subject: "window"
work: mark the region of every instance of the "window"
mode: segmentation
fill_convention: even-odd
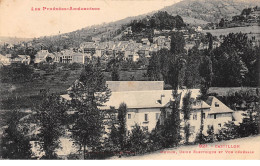
[[[195,131],[195,126],[191,126],[190,129],[190,133],[194,133]]]
[[[219,105],[216,101],[215,103],[215,107],[219,107]]]
[[[218,118],[217,117],[215,113],[214,115],[214,119]]]
[[[219,123],[218,126],[221,127],[221,123]]]
[[[193,120],[197,120],[197,113],[193,113]]]
[[[156,113],[156,120],[158,120],[160,116],[160,113]]]
[[[205,119],[205,113],[202,114],[203,119]]]
[[[145,114],[144,119],[144,121],[148,121],[148,114]]]
[[[128,119],[131,119],[131,114],[128,114]]]

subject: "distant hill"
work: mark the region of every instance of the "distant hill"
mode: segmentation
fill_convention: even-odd
[[[187,17],[208,22],[218,22],[222,18],[231,18],[232,16],[239,15],[244,8],[252,7],[256,6],[260,6],[260,0],[245,0],[247,1],[239,0],[184,0],[171,6],[166,7],[161,10],[166,11],[170,14],[173,15],[179,15],[183,17]]]
[[[17,43],[25,41],[25,42],[28,41],[33,40],[30,38],[23,38],[9,37],[1,37],[0,35],[0,45],[4,44],[5,43],[13,44],[17,44]]]
[[[183,19],[185,23],[190,24],[206,24],[210,22],[218,22],[222,18],[226,18],[241,14],[242,10],[249,7],[260,6],[260,0],[245,0],[247,1],[239,0],[184,0],[164,8],[159,11],[166,11],[173,16],[180,15]],[[43,47],[47,47],[45,48],[54,47],[50,49],[54,51],[59,47],[60,49],[71,47],[76,47],[80,45],[80,43],[87,41],[91,41],[92,37],[98,38],[102,41],[111,40],[118,40],[125,29],[131,22],[133,20],[140,20],[152,15],[158,11],[154,11],[146,14],[133,17],[129,17],[121,20],[109,23],[105,23],[100,25],[95,25],[71,32],[68,33],[51,36],[42,37],[32,40],[33,45],[37,45],[39,48]],[[17,38],[15,41],[19,41]]]

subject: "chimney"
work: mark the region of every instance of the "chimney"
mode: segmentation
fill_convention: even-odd
[[[161,105],[165,105],[166,103],[165,99],[166,101],[165,96],[163,93],[161,96]]]

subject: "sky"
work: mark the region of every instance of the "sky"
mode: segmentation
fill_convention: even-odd
[[[29,38],[52,35],[74,31],[89,26],[119,20],[131,16],[135,16],[148,13],[176,3],[181,0],[0,0],[0,36],[25,38]],[[100,8],[100,10],[94,11],[51,11],[43,10],[44,7],[48,8],[57,7],[63,7],[70,8],[68,7],[96,8]],[[40,8],[40,11],[35,11],[35,8]],[[33,7],[34,11],[31,11]]]

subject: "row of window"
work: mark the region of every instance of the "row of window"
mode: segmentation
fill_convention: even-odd
[[[148,114],[144,114],[144,121],[147,121],[145,122],[149,121],[149,119]],[[160,113],[156,113],[155,116],[157,121],[159,119],[160,115]],[[129,119],[133,118],[131,116],[133,115],[129,114],[128,115],[128,119]]]
[[[144,120],[145,122],[149,121],[149,117],[148,114],[144,114]],[[197,120],[198,118],[197,113],[193,113],[193,120]],[[213,114],[212,116],[211,114],[209,118],[212,118],[217,119],[217,114]],[[155,116],[157,121],[159,119],[160,115],[160,113],[156,113]],[[132,114],[128,114],[127,117],[128,119],[132,119]],[[203,119],[205,119],[205,113],[203,113]]]

